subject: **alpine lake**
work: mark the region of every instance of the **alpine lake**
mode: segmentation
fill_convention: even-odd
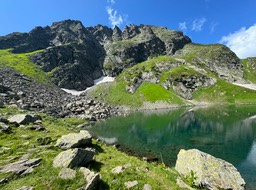
[[[246,182],[246,189],[256,189],[256,105],[241,105],[239,106],[229,106],[225,107],[219,106],[209,108],[183,108],[168,110],[159,110],[139,112],[135,112],[127,116],[123,116],[113,117],[105,121],[103,121],[88,129],[93,134],[99,139],[110,145],[119,145],[120,149],[137,156],[157,159],[168,166],[175,166],[177,155],[180,149],[191,149],[195,148],[219,158],[223,159],[233,164],[239,171]]]

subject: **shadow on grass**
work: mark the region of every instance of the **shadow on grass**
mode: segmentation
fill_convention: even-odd
[[[101,180],[100,181],[98,186],[98,190],[109,190],[110,189],[109,185],[105,182]]]
[[[90,162],[89,168],[96,172],[100,172],[101,169],[104,164],[100,162],[95,161],[91,161],[93,162]]]
[[[96,144],[92,144],[92,145],[89,146],[94,149],[99,153],[103,153],[105,151],[101,148],[102,147]]]

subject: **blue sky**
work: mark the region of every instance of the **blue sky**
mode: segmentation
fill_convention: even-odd
[[[250,56],[256,56],[256,0],[0,0],[0,21],[1,25],[0,32],[0,36],[8,34],[12,32],[28,32],[36,26],[42,26],[51,25],[52,22],[68,19],[81,20],[85,26],[93,26],[99,24],[110,26],[117,25],[122,29],[125,25],[134,24],[148,24],[152,25],[165,26],[171,29],[181,30],[192,39],[193,42],[206,44],[211,43],[223,43],[232,49],[238,56],[242,58]]]

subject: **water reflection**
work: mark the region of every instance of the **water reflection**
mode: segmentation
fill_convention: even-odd
[[[174,166],[178,152],[181,148],[189,149],[190,148],[196,148],[203,151],[228,161],[235,165],[241,172],[243,176],[249,180],[256,177],[256,166],[255,162],[256,150],[255,140],[256,128],[256,107],[252,106],[246,107],[233,107],[204,109],[191,110],[181,109],[170,111],[139,113],[135,113],[127,117],[118,117],[110,119],[97,125],[90,130],[97,135],[107,143],[117,143],[135,152],[139,155],[144,156],[151,155],[162,159],[168,165]]]

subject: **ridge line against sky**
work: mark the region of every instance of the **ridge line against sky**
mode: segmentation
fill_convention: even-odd
[[[27,32],[31,30],[36,26],[44,26],[49,25],[53,22],[69,19],[82,21],[85,26],[94,26],[98,24],[106,25],[113,28],[115,25],[123,29],[125,25],[134,24],[145,24],[161,26],[165,26],[171,29],[181,30],[192,39],[193,42],[205,44],[212,43],[221,43],[226,45],[230,48],[241,58],[256,56],[256,16],[255,12],[256,4],[256,0],[247,0],[243,1],[235,0],[160,0],[131,0],[127,1],[121,0],[76,0],[71,2],[70,0],[40,0],[36,1],[32,0],[25,0],[21,1],[15,0],[0,0],[0,22],[2,25],[0,29],[0,36],[6,35],[13,32]]]

